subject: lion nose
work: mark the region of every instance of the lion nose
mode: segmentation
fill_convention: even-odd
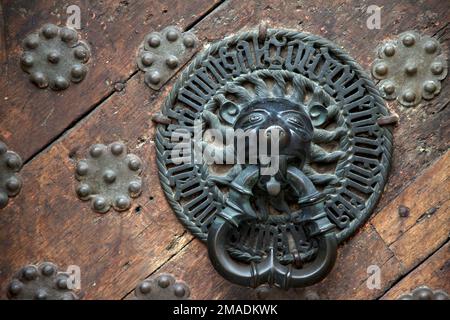
[[[266,139],[271,141],[273,138],[277,139],[280,146],[280,147],[283,146],[287,145],[289,138],[285,130],[280,126],[276,125],[273,125],[265,129],[264,136],[265,134]]]

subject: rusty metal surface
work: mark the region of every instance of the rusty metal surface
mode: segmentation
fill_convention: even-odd
[[[9,299],[18,300],[78,300],[79,298],[75,292],[69,288],[71,279],[69,274],[65,272],[60,272],[55,264],[49,262],[45,262],[38,265],[28,265],[22,268],[11,282],[8,287],[7,295]]]
[[[127,154],[127,148],[122,142],[114,142],[107,146],[102,144],[96,144],[91,147],[87,158],[79,161],[76,167],[76,179],[81,183],[76,187],[76,192],[79,198],[84,201],[91,201],[91,206],[94,211],[101,213],[105,213],[112,207],[118,211],[123,211],[129,209],[131,205],[131,198],[135,198],[139,196],[142,190],[142,182],[140,176],[142,168],[142,161],[135,154]]]
[[[79,40],[78,33],[73,29],[66,27],[61,27],[51,24],[46,24],[36,32],[27,36],[23,43],[24,51],[21,57],[20,63],[23,70],[30,74],[30,79],[38,88],[44,88],[49,87],[54,90],[63,90],[69,87],[70,82],[77,83],[84,79],[88,71],[86,64],[90,57],[90,50],[86,43]]]
[[[159,274],[145,280],[138,284],[135,290],[135,299],[140,300],[187,300],[190,295],[190,290],[186,283],[182,281],[177,281],[173,275],[167,274]]]
[[[140,70],[145,72],[145,83],[152,89],[157,90],[161,88],[175,73],[192,55],[196,51],[194,50],[198,45],[198,40],[192,32],[183,32],[178,28],[174,26],[168,26],[160,32],[153,32],[147,35],[139,51],[137,59],[137,64]]]
[[[9,197],[14,197],[19,193],[22,186],[22,180],[18,174],[18,173],[22,166],[22,161],[19,155],[12,151],[7,150],[7,146],[0,140],[0,210],[8,205]]]
[[[378,58],[373,62],[372,71],[372,75],[377,79],[382,80],[377,84],[383,96],[389,100],[397,99],[398,102],[405,106],[413,106],[418,104],[423,99],[429,100],[436,96],[441,91],[441,82],[447,75],[448,68],[445,54],[443,53],[439,42],[435,39],[426,35],[422,35],[415,31],[408,31],[399,35],[396,39],[386,42],[379,46],[378,51]]]

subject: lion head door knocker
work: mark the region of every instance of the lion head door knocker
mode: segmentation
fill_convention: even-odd
[[[206,242],[211,263],[223,277],[236,284],[253,287],[266,284],[284,288],[309,286],[323,279],[331,270],[336,260],[338,244],[347,238],[368,219],[384,187],[390,163],[392,144],[391,128],[380,126],[379,119],[389,115],[376,87],[358,64],[334,44],[317,36],[292,31],[269,29],[264,32],[252,31],[227,38],[210,46],[189,65],[168,96],[162,111],[163,121],[158,125],[156,135],[157,158],[161,183],[168,200],[179,219],[194,235]]]

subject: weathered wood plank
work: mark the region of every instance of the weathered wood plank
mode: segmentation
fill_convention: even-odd
[[[388,291],[381,299],[398,299],[401,295],[406,294],[419,286],[427,286],[434,290],[443,290],[450,294],[450,246],[448,242],[445,245],[419,266]]]
[[[443,244],[448,238],[450,231],[450,160],[450,152],[448,152],[423,173],[398,196],[392,201],[373,219],[372,223],[380,235],[407,270],[418,263]],[[400,206],[409,207],[409,217],[402,217],[397,213]]]
[[[172,24],[184,28],[193,23],[217,4],[218,0],[169,1],[160,0],[132,1],[115,1],[111,0],[96,2],[83,0],[79,1],[28,1],[3,1],[7,56],[7,61],[2,61],[6,75],[2,80],[0,103],[0,138],[6,142],[11,149],[17,151],[25,161],[46,145],[96,105],[113,92],[116,83],[125,81],[137,70],[135,59],[137,48],[147,33]],[[81,11],[81,24],[80,37],[90,45],[92,53],[87,76],[80,84],[72,85],[66,90],[58,92],[37,89],[28,79],[28,75],[21,70],[19,63],[21,52],[21,42],[27,34],[36,30],[46,23],[65,25],[67,18],[66,7],[77,4]]]

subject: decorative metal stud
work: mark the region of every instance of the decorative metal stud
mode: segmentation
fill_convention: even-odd
[[[218,41],[197,56],[175,84],[162,109],[162,114],[153,118],[158,123],[156,135],[157,163],[164,192],[181,223],[197,237],[206,242],[211,263],[220,274],[231,282],[248,287],[257,287],[264,284],[282,288],[305,287],[320,281],[331,271],[336,258],[337,244],[352,235],[371,215],[384,187],[389,169],[392,150],[392,128],[386,124],[393,122],[373,81],[351,57],[330,41],[313,35],[287,30],[268,29],[263,26],[259,31],[250,31]],[[246,161],[252,146],[267,144],[275,132],[279,132],[277,160],[276,172],[264,173],[263,157],[252,163]],[[240,150],[234,142],[236,132],[243,132],[256,138]],[[171,139],[184,132],[183,143],[195,151],[180,148]],[[211,132],[221,133],[223,140],[218,136],[212,137]],[[200,151],[201,159],[195,158],[196,149]]]
[[[429,287],[425,286],[419,286],[410,293],[403,295],[398,298],[398,300],[449,300],[449,296],[445,291],[441,290],[431,290]]]
[[[153,32],[147,35],[139,50],[137,60],[137,64],[140,69],[145,72],[145,83],[152,89],[158,90],[195,52],[195,49],[198,45],[198,40],[193,33],[189,32],[182,33],[176,26],[170,26],[159,32]]]
[[[76,189],[76,193],[81,200],[91,200],[91,205],[93,210],[100,213],[105,213],[112,207],[118,211],[123,211],[129,209],[131,205],[131,198],[135,198],[139,196],[142,190],[142,182],[139,176],[142,169],[142,162],[139,157],[133,154],[127,154],[126,146],[120,142],[115,142],[107,146],[100,144],[96,144],[91,147],[87,158],[79,161],[76,167],[76,178],[80,183]]]
[[[447,76],[447,66],[446,57],[441,52],[441,47],[438,41],[430,36],[422,35],[414,31],[408,31],[401,34],[397,39],[383,43],[378,49],[378,59],[375,60],[372,67],[372,74],[374,78],[382,80],[377,84],[384,98],[391,100],[396,98],[403,106],[413,106],[418,104],[422,98],[427,100],[431,99],[439,93],[441,89],[441,81]]]
[[[30,79],[38,88],[44,88],[49,87],[54,90],[65,90],[70,84],[70,82],[77,83],[82,81],[85,77],[88,70],[86,64],[90,56],[90,50],[87,44],[78,39],[78,33],[73,29],[66,27],[61,27],[51,24],[46,24],[38,31],[27,36],[23,43],[24,51],[21,57],[20,62],[22,69],[26,72],[30,74]]]
[[[22,166],[22,161],[19,155],[12,151],[8,151],[6,145],[0,140],[0,209],[6,207],[8,203],[9,197],[14,197],[19,193],[22,186],[22,182],[21,178],[17,174]]]
[[[28,265],[21,269],[10,283],[7,290],[7,296],[9,299],[20,300],[78,300],[79,298],[75,292],[70,287],[71,278],[69,273],[64,272],[60,272],[55,264],[49,262],[45,262],[39,265]]]
[[[135,290],[135,299],[140,300],[187,300],[190,295],[190,290],[186,283],[182,281],[176,281],[172,275],[168,274],[159,274],[159,275],[149,278],[145,280],[138,284]]]

